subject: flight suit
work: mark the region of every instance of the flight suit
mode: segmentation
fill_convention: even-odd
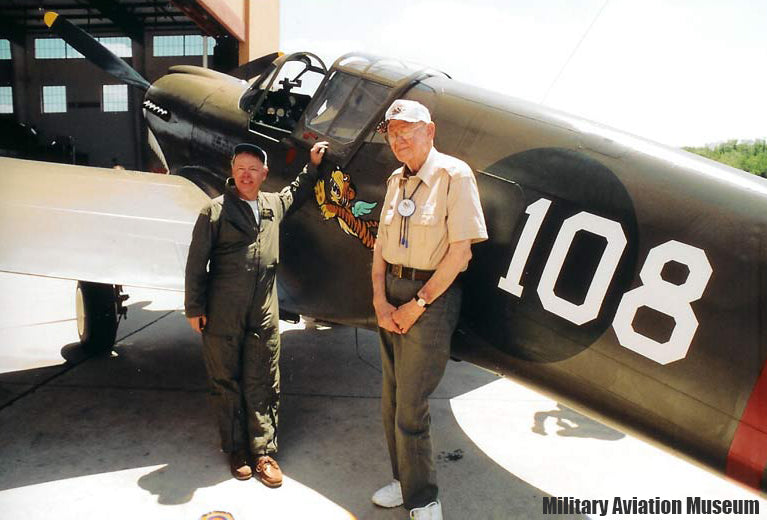
[[[278,193],[259,192],[257,197],[260,217],[258,226],[251,206],[239,197],[232,178],[227,180],[225,192],[201,210],[194,228],[186,266],[185,291],[185,311],[188,316],[206,315],[207,322],[203,332],[203,354],[209,381],[209,389],[217,417],[223,451],[227,453],[247,449],[255,456],[277,452],[277,436],[280,378],[279,369],[280,342],[278,321],[279,317],[276,272],[279,261],[279,225],[290,209],[297,209],[312,191],[318,175],[315,167],[309,163],[293,182]]]

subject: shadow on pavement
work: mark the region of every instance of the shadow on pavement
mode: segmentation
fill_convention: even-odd
[[[573,410],[563,405],[558,403],[556,410],[543,411],[535,413],[534,418],[534,424],[530,431],[544,436],[548,434],[545,424],[548,418],[556,419],[555,423],[558,428],[556,435],[564,437],[570,437],[589,438],[612,441],[624,438],[625,434],[608,427]]]
[[[199,489],[210,487],[231,479],[225,457],[220,451],[212,413],[208,406],[199,337],[191,331],[181,312],[146,311],[144,301],[130,305],[131,326],[119,332],[114,355],[84,359],[74,344],[63,347],[66,365],[0,374],[0,390],[44,383],[0,411],[0,491],[41,483],[137,468],[148,469],[136,483],[163,505],[187,504]],[[382,510],[369,503],[371,493],[391,479],[380,416],[380,375],[377,334],[345,327],[324,327],[310,321],[305,329],[284,330],[282,337],[282,393],[278,460],[285,474],[362,518],[405,518],[404,509]],[[539,511],[542,492],[511,475],[480,451],[462,431],[451,412],[449,400],[498,378],[471,365],[450,361],[446,375],[431,401],[433,443],[444,508],[463,518],[508,518],[512,511]],[[124,335],[158,319],[163,312],[168,314],[152,326],[135,334]]]

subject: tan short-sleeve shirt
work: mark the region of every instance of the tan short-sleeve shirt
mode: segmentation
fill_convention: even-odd
[[[435,270],[447,252],[450,243],[469,239],[474,243],[486,240],[488,237],[475,177],[470,167],[463,161],[439,152],[433,147],[425,162],[416,175],[405,178],[402,166],[394,171],[387,181],[387,190],[381,214],[377,238],[384,260],[391,264],[400,264],[408,267],[426,270]],[[397,209],[404,197],[411,198],[415,204],[415,212],[410,216],[406,226],[402,226],[402,218]],[[400,240],[406,237],[408,242],[407,247]]]

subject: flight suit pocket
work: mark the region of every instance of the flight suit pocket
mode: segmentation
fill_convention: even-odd
[[[241,327],[249,296],[244,284],[239,280],[235,278],[209,285],[207,298],[206,317],[207,315],[206,333],[218,336],[224,336],[236,334]]]
[[[275,261],[261,267],[260,274],[260,278],[259,283],[263,288],[267,289],[271,288],[276,276],[277,267],[279,262]]]

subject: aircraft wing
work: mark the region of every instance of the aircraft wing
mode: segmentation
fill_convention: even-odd
[[[185,178],[173,176],[4,158],[0,159],[0,271],[107,283],[175,290],[184,290],[184,269],[192,228],[201,207],[211,199]]]

